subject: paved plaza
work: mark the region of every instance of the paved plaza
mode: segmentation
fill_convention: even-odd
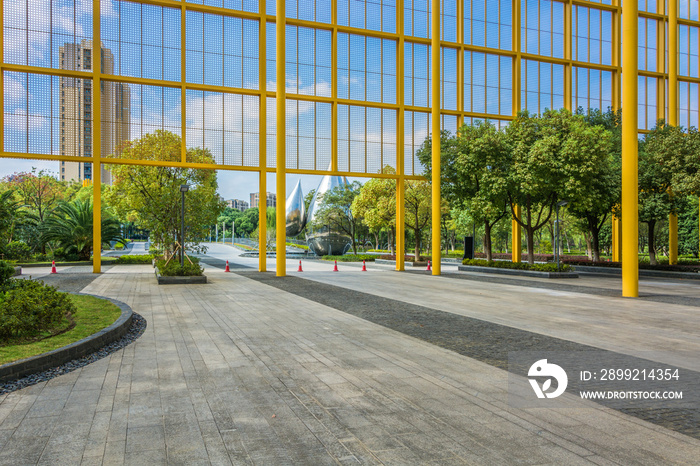
[[[110,266],[98,277],[79,267],[58,269],[73,290],[123,300],[148,321],[147,330],[135,343],[87,367],[0,397],[0,464],[13,464],[422,464],[697,464],[700,453],[697,410],[650,420],[565,394],[568,409],[515,408],[508,402],[508,373],[503,364],[503,348],[528,346],[533,341],[562,348],[589,346],[627,355],[640,351],[659,351],[659,361],[700,372],[700,280],[641,279],[641,299],[619,299],[620,278],[588,275],[576,280],[558,281],[458,273],[455,266],[443,265],[443,276],[433,277],[421,269],[399,274],[390,267],[370,264],[366,273],[356,264],[341,263],[336,274],[326,261],[303,261],[304,272],[297,273],[298,260],[288,259],[286,279],[256,272],[257,259],[240,257],[240,252],[228,246],[212,245],[205,259],[209,285],[157,286],[151,266]],[[52,281],[47,269],[33,269],[31,275]],[[232,273],[223,272],[224,261],[229,259]]]

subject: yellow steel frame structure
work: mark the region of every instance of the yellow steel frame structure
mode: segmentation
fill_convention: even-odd
[[[564,57],[560,58],[526,53],[521,42],[521,0],[511,0],[512,16],[512,50],[490,48],[465,43],[464,2],[457,1],[457,42],[441,40],[441,0],[427,0],[431,7],[431,36],[426,38],[405,35],[404,0],[396,0],[396,33],[356,28],[339,24],[337,2],[331,1],[331,23],[325,23],[286,17],[284,0],[277,0],[275,15],[268,15],[262,0],[256,13],[170,0],[125,0],[181,10],[180,82],[105,74],[101,71],[99,54],[92,53],[92,70],[79,71],[13,64],[4,62],[4,33],[0,40],[0,157],[93,163],[95,252],[100,250],[100,165],[105,164],[127,164],[248,171],[258,173],[260,193],[267,192],[267,173],[275,173],[277,198],[283,206],[286,192],[286,173],[350,176],[366,176],[395,179],[397,184],[396,213],[397,270],[404,270],[403,255],[405,249],[404,200],[405,181],[423,179],[414,173],[406,174],[404,119],[407,112],[431,113],[433,142],[432,240],[433,274],[440,275],[440,124],[442,115],[455,115],[460,126],[466,117],[512,120],[521,108],[521,64],[524,59],[565,66],[564,106],[570,109],[572,104],[572,71],[575,66],[612,72],[613,81],[611,101],[616,108],[626,103],[623,125],[623,182],[622,221],[614,220],[614,257],[623,261],[623,296],[636,296],[638,291],[637,248],[637,107],[637,75],[656,78],[662,90],[669,81],[669,123],[676,124],[678,112],[678,81],[700,83],[700,78],[678,77],[678,24],[700,27],[700,22],[678,18],[677,0],[669,0],[668,15],[664,14],[666,0],[658,0],[658,13],[638,12],[635,1],[625,5],[623,18],[620,0],[607,5],[585,0],[553,0],[564,5]],[[105,157],[100,152],[101,115],[95,111],[92,156],[80,157],[6,151],[4,124],[4,75],[6,71],[32,73],[92,80],[94,89],[99,89],[102,81],[180,88],[181,97],[182,153],[178,162],[144,161]],[[188,90],[195,90],[257,96],[259,101],[259,149],[258,166],[189,163],[186,158],[186,95]],[[186,16],[189,11],[254,20],[259,23],[258,49],[258,90],[189,83],[186,74]],[[396,111],[396,174],[354,172],[338,170],[338,105],[373,107]],[[360,35],[396,41],[396,103],[380,103],[338,98],[337,47],[339,33]],[[332,35],[332,93],[330,97],[311,96],[286,92],[285,84],[285,25],[329,31]],[[285,137],[286,133],[286,99],[330,104],[332,109],[331,136],[331,172],[286,167]],[[479,52],[512,58],[512,114],[504,115],[464,111],[464,57],[467,52]],[[578,6],[612,12],[613,53],[611,66],[579,61],[572,56],[572,10]],[[431,47],[430,107],[406,106],[404,82],[405,66],[404,46],[407,42]],[[658,23],[657,44],[659,57],[657,71],[637,71],[637,17],[652,18]],[[457,50],[457,110],[441,110],[440,93],[441,47]],[[276,167],[267,167],[267,98],[277,98]],[[267,42],[266,27],[276,23],[276,91],[267,90],[266,50]],[[277,276],[285,276],[285,225],[284,210],[279,208],[276,219]],[[93,0],[93,42],[101,43],[100,16],[100,0]],[[513,261],[520,261],[521,230],[513,220]],[[261,203],[259,239],[261,245],[266,244],[267,231],[265,205]],[[669,62],[666,68],[664,50],[666,23],[669,27]],[[92,92],[92,108],[100,109],[100,92]],[[259,270],[266,271],[266,251],[261,247]],[[664,113],[664,92],[659,92],[659,117]],[[100,256],[95,254],[93,271],[100,273]],[[0,10],[0,29],[4,29],[4,12]],[[675,231],[672,224],[672,246]]]

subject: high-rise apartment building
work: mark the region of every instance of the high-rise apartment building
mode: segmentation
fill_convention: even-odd
[[[248,209],[250,204],[246,201],[238,199],[230,199],[225,201],[226,204],[229,208],[236,209],[242,212]]]
[[[260,203],[260,192],[250,193],[250,208],[258,208]],[[266,205],[269,207],[276,207],[276,193],[266,192]]]
[[[90,157],[93,153],[93,116],[92,99],[93,85],[90,79],[61,77],[60,144],[60,155]],[[102,156],[110,155],[120,150],[121,143],[130,139],[130,90],[128,84],[101,81],[101,113],[102,129],[100,137]],[[92,70],[93,44],[91,40],[82,40],[79,44],[67,43],[59,48],[61,69],[74,70]],[[92,164],[61,161],[59,171],[61,180],[82,182],[93,179]],[[114,59],[112,51],[102,46],[100,60],[103,73],[113,73]],[[110,172],[103,167],[102,172],[102,183],[111,184]]]

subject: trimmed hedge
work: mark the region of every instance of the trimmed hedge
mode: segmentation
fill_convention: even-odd
[[[113,263],[116,265],[125,264],[151,264],[155,256],[151,254],[146,255],[127,255],[118,257]]]
[[[488,267],[510,269],[535,271],[546,272],[558,272],[556,264],[552,263],[540,264],[531,264],[524,262],[517,263],[504,261],[489,261],[477,259],[469,260],[471,259],[465,259],[462,265],[473,266]],[[566,264],[561,264],[559,272],[571,272],[571,267]]]
[[[419,256],[418,260],[415,259],[414,255],[405,255],[404,257],[404,261],[413,262],[426,262],[429,260],[431,260],[431,256]],[[378,258],[380,259],[387,260],[396,260],[396,255],[382,255]]]
[[[340,262],[353,262],[370,261],[374,261],[376,257],[375,255],[363,254],[354,255],[352,254],[346,254],[348,255],[337,256],[327,255],[322,257],[322,260],[332,261],[336,260]]]
[[[693,273],[700,272],[700,265],[695,261],[682,261],[677,265],[660,264],[656,265],[651,265],[647,262],[640,261],[639,266],[640,269],[661,271],[684,272],[689,272]],[[607,262],[601,261],[597,262],[589,261],[578,261],[576,262],[567,262],[570,264],[576,266],[593,266],[598,267],[621,268],[621,262]]]
[[[162,258],[157,259],[156,266],[162,276],[199,276],[203,275],[203,269],[199,263],[199,259],[194,257],[190,257],[191,263],[187,260],[184,261],[184,267],[181,267],[178,258],[174,256],[166,266],[166,261]]]

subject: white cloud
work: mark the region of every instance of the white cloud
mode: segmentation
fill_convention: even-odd
[[[8,127],[25,133],[39,130],[49,126],[49,120],[44,116],[39,114],[27,113],[25,109],[21,108],[17,108],[11,113],[5,113],[5,123]]]

